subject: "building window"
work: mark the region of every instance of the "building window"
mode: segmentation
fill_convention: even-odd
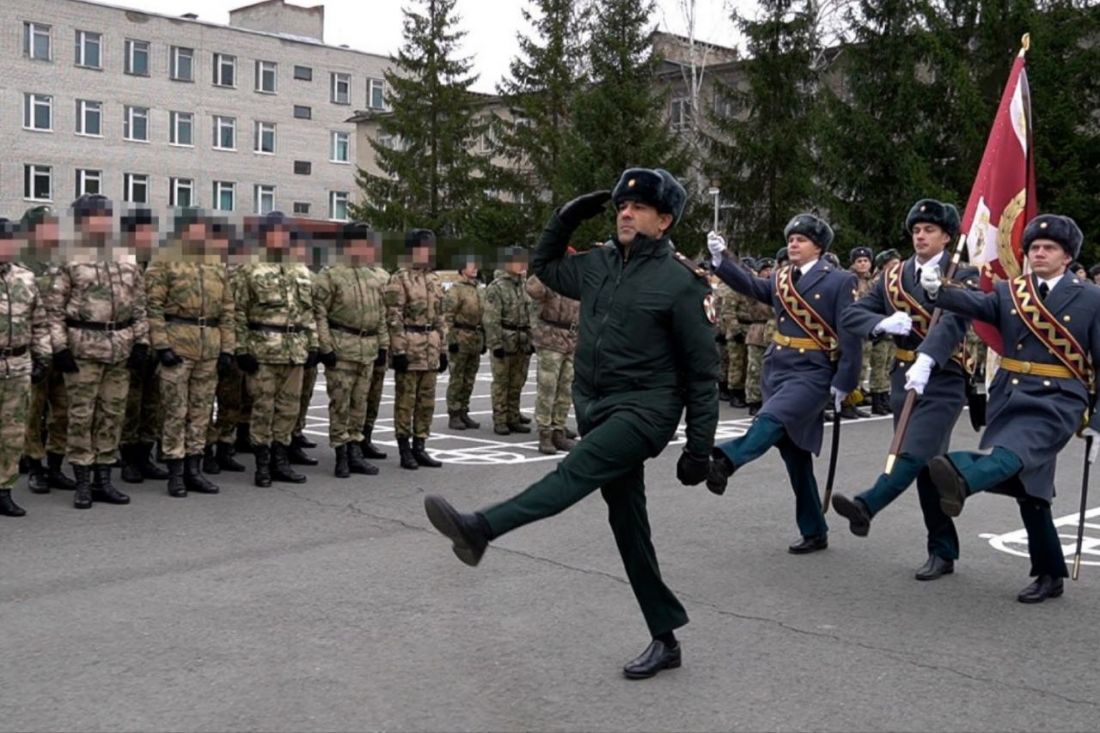
[[[275,210],[275,186],[271,185],[266,185],[258,184],[254,186],[255,214],[259,215],[263,215]]]
[[[308,215],[310,212],[310,204],[307,202],[293,202],[293,213],[296,215]]]
[[[293,71],[293,77],[295,80],[312,81],[312,68],[305,66],[295,65]]]
[[[346,73],[332,73],[330,85],[330,100],[332,103],[344,105],[350,104],[350,84],[351,86],[350,74]]]
[[[229,150],[236,150],[235,139],[235,118],[224,116],[213,116],[213,146],[216,149]]]
[[[39,23],[24,22],[24,30],[23,51],[24,55],[32,59],[49,61],[52,57],[51,26]]]
[[[691,98],[676,98],[671,100],[670,107],[670,129],[674,131],[682,131],[692,129],[694,125]]]
[[[52,131],[52,96],[32,93],[25,93],[24,98],[24,116],[23,127],[30,130],[47,131]]]
[[[148,204],[148,175],[142,174],[124,173],[123,177],[124,181],[123,199],[125,203],[138,204]]]
[[[311,175],[311,162],[307,161],[294,161],[293,169],[295,174],[300,175]]]
[[[75,195],[78,197],[85,194],[98,194],[102,193],[101,180],[102,182],[102,171],[98,170],[82,169],[76,169]]]
[[[294,105],[293,110],[293,116],[298,119],[305,119],[307,120],[312,118],[312,114],[311,107],[302,105]]]
[[[77,66],[96,69],[102,69],[101,52],[102,37],[100,33],[77,30],[76,35],[75,62]]]
[[[330,160],[333,162],[347,163],[350,159],[350,138],[349,133],[335,131],[331,133],[331,145]]]
[[[149,112],[148,108],[140,107],[126,106],[124,109],[124,125],[123,136],[125,140],[149,142],[149,127],[148,120]]]
[[[190,48],[172,46],[170,53],[170,76],[172,80],[194,82],[194,50]]]
[[[98,101],[83,100],[79,99],[75,102],[76,110],[76,123],[75,132],[80,135],[101,136],[102,103]]]
[[[50,166],[29,164],[24,166],[24,199],[46,201],[52,200],[52,170]]]
[[[376,110],[381,110],[385,109],[385,83],[383,79],[372,78],[368,80],[367,96],[368,108]]]
[[[194,205],[193,194],[194,183],[192,178],[170,178],[169,199],[169,205],[172,207],[186,208]]]
[[[339,191],[329,191],[329,218],[333,220],[348,221],[348,193]]]
[[[230,212],[234,211],[235,207],[235,183],[224,181],[213,181],[213,207],[218,210]]]
[[[275,151],[275,124],[268,122],[256,122],[254,128],[254,152],[268,154],[273,154]]]
[[[149,57],[150,45],[148,41],[143,41],[130,39],[126,39],[125,44],[125,73],[132,75],[145,76],[149,76]]]
[[[277,83],[277,66],[275,62],[257,60],[255,63],[255,92],[275,94]]]
[[[169,144],[184,146],[193,146],[193,114],[191,113],[173,111],[169,113],[170,119],[170,124],[169,128],[170,132]]]
[[[232,87],[236,86],[236,56],[219,53],[213,54],[213,84],[219,86]]]

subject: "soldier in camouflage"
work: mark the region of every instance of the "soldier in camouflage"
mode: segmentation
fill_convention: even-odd
[[[726,382],[729,394],[729,403],[732,408],[746,408],[745,393],[745,375],[747,351],[745,343],[745,326],[737,317],[738,311],[746,308],[745,297],[731,290],[722,294],[720,310],[718,311],[719,325],[724,341],[727,354],[728,366]]]
[[[896,351],[895,340],[887,334],[872,339],[869,360],[869,390],[872,395],[872,413],[880,415],[893,414],[890,402],[890,373]],[[902,259],[895,249],[887,249],[877,255],[874,260],[874,274],[872,281],[893,261]],[[874,396],[879,394],[877,411],[874,406]]]
[[[299,402],[299,409],[288,448],[288,459],[291,465],[317,466],[319,461],[306,453],[305,449],[317,448],[317,443],[307,437],[304,433],[318,375],[318,366],[314,364],[303,369],[302,387]],[[292,253],[296,261],[306,263],[312,282],[316,283],[316,275],[324,263],[317,257],[311,258],[307,252],[308,238],[300,235],[292,239]]]
[[[535,417],[539,432],[539,452],[553,456],[558,450],[569,452],[576,444],[565,435],[565,422],[572,404],[573,365],[579,322],[579,301],[568,298],[547,288],[535,275],[529,276],[525,286],[527,294],[533,302],[531,323],[533,344],[537,355],[537,389]],[[571,247],[567,251],[571,255],[575,254]]]
[[[112,251],[113,222],[111,204],[105,196],[85,194],[73,203],[74,222],[77,228],[76,257],[61,267],[47,302],[54,365],[64,373],[69,405],[68,458],[76,477],[74,508],[89,509],[94,501],[115,504],[128,504],[130,498],[111,484],[111,466],[116,460],[131,370],[141,369],[148,357],[145,287],[141,269],[121,248]]]
[[[247,389],[253,400],[250,429],[255,459],[255,485],[269,487],[274,480],[303,484],[307,478],[290,468],[287,450],[299,411],[304,367],[317,365],[319,354],[312,300],[312,277],[306,265],[292,261],[290,226],[282,212],[271,212],[262,219],[257,233],[267,261],[242,266],[234,283],[237,364],[246,376]]]
[[[520,420],[520,396],[526,379],[530,357],[534,350],[530,330],[532,304],[524,289],[527,253],[522,247],[512,246],[502,249],[500,260],[503,269],[495,270],[493,282],[485,289],[483,321],[487,347],[491,354],[492,378],[491,392],[494,429],[495,434],[528,433],[532,430]]]
[[[388,455],[372,442],[372,436],[379,412],[380,405],[386,374],[390,366],[387,349],[381,347],[373,366],[370,389],[367,397],[366,414],[363,429],[364,438],[361,444],[362,451],[365,458],[375,460],[384,460]]]
[[[436,236],[431,230],[417,229],[407,232],[405,241],[409,262],[392,276],[386,289],[387,323],[389,330],[392,361],[395,373],[395,396],[394,421],[402,468],[439,467],[442,463],[430,457],[424,448],[429,433],[433,416],[437,374],[447,370],[448,356],[444,346],[447,336],[442,305],[443,293],[439,278],[432,268]]]
[[[481,424],[469,417],[469,402],[480,365],[480,356],[487,351],[482,321],[483,315],[483,303],[482,294],[477,280],[478,266],[475,258],[469,258],[457,272],[461,277],[444,295],[444,315],[449,341],[448,345],[450,376],[447,392],[447,404],[449,419],[449,428],[454,430],[477,429]]]
[[[715,341],[719,357],[719,378],[718,382],[719,400],[725,402],[729,402],[730,396],[728,381],[729,375],[729,353],[727,347],[728,342],[724,325],[720,319],[715,324]],[[716,314],[722,314],[724,300],[733,296],[733,291],[716,277],[712,272],[708,277],[714,296],[714,309]]]
[[[338,255],[343,259],[340,263],[324,268],[314,280],[314,309],[321,361],[325,366],[326,386],[329,398],[330,442],[336,453],[334,476],[347,479],[351,473],[377,475],[378,468],[365,461],[362,449],[363,431],[374,365],[380,351],[388,348],[389,334],[386,325],[385,291],[389,276],[379,264],[379,242],[362,222],[345,225],[338,241]]]
[[[737,312],[738,319],[746,325],[745,337],[746,353],[745,399],[750,416],[755,416],[762,405],[762,380],[764,353],[771,342],[777,326],[774,307],[754,300],[744,299],[746,305]],[[770,258],[761,258],[757,263],[758,269],[757,276],[763,278],[770,278],[774,267],[774,260]]]

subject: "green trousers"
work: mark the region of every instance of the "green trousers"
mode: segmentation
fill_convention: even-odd
[[[871,488],[857,495],[873,517],[897,498],[916,480],[920,504],[927,532],[927,546],[929,554],[950,560],[958,559],[960,543],[953,520],[942,511],[939,502],[939,495],[926,472],[922,470],[927,463],[904,453],[898,457],[890,474],[881,474]]]
[[[629,580],[650,632],[654,636],[679,628],[688,622],[686,611],[662,579],[652,541],[646,508],[644,473],[644,461],[653,449],[640,418],[621,411],[594,427],[584,431],[584,439],[564,457],[556,469],[515,497],[482,512],[495,538],[523,525],[558,514],[599,488],[608,508],[608,518]]]

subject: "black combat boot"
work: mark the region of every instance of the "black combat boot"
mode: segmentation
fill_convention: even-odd
[[[117,489],[111,482],[111,474],[112,466],[108,464],[94,464],[93,468],[92,500],[99,502],[120,505],[130,504],[130,497]]]
[[[244,454],[253,452],[250,435],[250,424],[246,422],[236,424],[236,439],[234,445],[236,453]]]
[[[481,427],[480,422],[473,420],[469,415],[467,410],[463,410],[460,416],[463,422],[467,428],[472,429],[478,429]]]
[[[372,429],[364,429],[364,438],[361,444],[362,451],[365,458],[376,460],[382,460],[387,458],[387,454],[382,451],[371,442]]]
[[[204,447],[203,458],[202,456],[203,471],[208,474],[215,475],[220,474],[221,470],[221,466],[217,462],[214,445],[209,444]]]
[[[137,462],[136,455],[136,451],[138,447],[136,444],[119,445],[119,451],[121,458],[121,479],[125,482],[134,484],[138,484],[144,482],[144,475]]]
[[[305,453],[304,447],[299,445],[294,445],[293,440],[289,447],[283,445],[286,455],[289,464],[295,465],[314,466],[318,465],[319,461]]]
[[[757,415],[762,406],[762,402],[753,402],[748,404],[748,412],[749,416],[753,416]]]
[[[366,475],[376,475],[380,472],[377,467],[365,461],[361,447],[359,443],[349,443],[347,446],[347,452],[349,468],[352,473]]]
[[[455,410],[449,410],[449,417],[448,428],[456,430],[466,430],[467,427],[465,421],[463,420],[461,411]]]
[[[16,504],[11,498],[11,493],[10,489],[0,489],[0,516],[21,517],[26,514],[25,510]]]
[[[872,393],[872,414],[877,415],[887,415],[891,414],[889,403],[889,393]]]
[[[169,496],[179,498],[187,497],[187,490],[183,478],[183,459],[169,459],[167,463],[169,476],[167,482],[167,492]]]
[[[255,461],[255,467],[254,482],[257,487],[269,487],[272,485],[271,462],[271,450],[270,446],[262,445],[256,445],[253,450]]]
[[[24,475],[28,473],[29,469],[28,462],[30,459],[24,454],[20,456],[19,463],[19,474]]]
[[[420,466],[436,468],[441,467],[442,463],[432,458],[425,450],[425,439],[413,437],[413,441],[412,454],[414,459]]]
[[[574,441],[566,437],[564,430],[554,429],[551,434],[551,439],[554,447],[561,451],[568,452],[572,450],[576,444]]]
[[[215,446],[215,452],[217,464],[222,471],[231,472],[242,472],[246,471],[246,467],[234,459],[234,449],[232,444],[219,442]]]
[[[216,494],[220,492],[220,488],[215,484],[207,479],[202,472],[202,454],[195,454],[186,457],[184,460],[184,481],[188,490],[196,493],[211,494]]]
[[[397,437],[400,460],[400,466],[404,469],[415,470],[419,468],[419,464],[415,458],[410,447],[408,437]]]
[[[291,468],[288,456],[288,449],[286,445],[279,442],[273,442],[271,450],[271,477],[273,481],[278,481],[299,484],[305,483],[307,479],[304,475],[298,473]]]
[[[317,443],[307,438],[303,433],[293,434],[290,445],[291,448],[312,449],[317,447]]]
[[[538,449],[540,453],[548,455],[556,455],[557,449],[552,438],[552,431],[548,428],[539,428]]]
[[[75,478],[73,503],[75,509],[88,509],[92,507],[92,502],[90,478],[91,466],[74,465],[73,470]]]
[[[523,425],[528,425],[532,423],[532,419],[522,413],[518,412],[516,414],[516,422]]]
[[[335,459],[334,476],[338,478],[349,478],[351,473],[348,461],[348,445],[335,446]]]
[[[741,409],[747,407],[744,389],[731,389],[729,402],[730,406],[737,409]]]
[[[165,480],[168,476],[167,471],[152,461],[150,457],[153,447],[153,443],[146,442],[136,444],[134,448],[134,458],[143,477],[152,480]],[[158,453],[162,447],[158,447]]]
[[[517,418],[506,424],[506,429],[512,433],[517,433],[524,434],[532,432],[531,428]]]
[[[75,490],[75,482],[63,473],[62,466],[64,455],[60,453],[48,452],[47,457],[48,476],[49,486],[54,489],[70,491]]]
[[[49,477],[48,472],[39,459],[27,458],[27,471],[28,477],[27,484],[28,488],[32,493],[39,494],[45,494],[50,492]]]

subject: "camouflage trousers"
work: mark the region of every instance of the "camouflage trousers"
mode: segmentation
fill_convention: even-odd
[[[543,348],[537,355],[537,392],[535,408],[536,425],[541,429],[564,429],[569,410],[572,405],[572,386],[574,374],[574,363],[573,356]]]
[[[729,353],[725,344],[720,344],[716,343],[716,348],[719,354],[720,365],[719,376],[720,383],[728,386],[729,365],[730,365]]]
[[[39,460],[46,458],[46,452],[64,455],[66,450],[68,426],[68,400],[63,373],[50,365],[46,380],[31,385],[31,393],[26,425],[24,452],[29,458]]]
[[[434,413],[437,373],[433,370],[417,371],[409,370],[395,375],[395,392],[394,421],[397,438],[428,438]]]
[[[527,377],[530,355],[525,353],[507,354],[504,358],[491,357],[492,376],[491,397],[494,427],[501,427],[518,423],[521,393]]]
[[[478,351],[466,352],[461,351],[450,355],[449,366],[449,382],[446,395],[448,413],[467,412],[469,408],[469,402],[475,383],[480,364],[480,355]]]
[[[763,364],[766,347],[762,346],[747,345],[746,366],[746,373],[744,385],[745,391],[745,402],[750,403],[761,403],[763,400],[761,391]]]
[[[299,415],[303,373],[303,365],[261,363],[257,372],[246,377],[246,385],[252,400],[252,409],[250,425],[251,442],[255,445],[269,446],[274,442],[289,444],[294,427]]]
[[[305,428],[306,422],[316,383],[318,371],[316,366],[303,369],[302,388],[300,396],[299,411],[293,431],[293,435],[300,435]]]
[[[161,397],[156,376],[156,362],[150,362],[147,366],[135,371],[131,371],[122,431],[120,441],[120,445],[130,445],[138,443],[152,443],[161,438]]]
[[[362,429],[366,420],[367,405],[371,389],[371,382],[374,371],[373,364],[347,361],[338,361],[334,368],[325,368],[326,388],[329,399],[329,436],[331,446],[338,447],[348,443],[362,441],[364,437]]]
[[[245,387],[244,375],[234,363],[227,373],[218,377],[216,389],[216,416],[208,421],[206,441],[209,446],[217,442],[233,443],[235,439],[235,432],[238,424],[248,422],[251,411],[251,405]]]
[[[29,375],[0,377],[0,489],[12,489],[19,476],[19,459],[24,450],[24,439],[27,427],[30,379]]]
[[[387,364],[373,366],[370,387],[367,400],[365,420],[363,429],[365,433],[373,430],[379,412],[385,378],[387,370]]]
[[[891,389],[890,371],[896,350],[896,345],[892,339],[885,339],[872,343],[870,349],[865,349],[865,355],[869,350],[869,365],[870,369],[869,382],[869,388],[872,393],[888,393]]]
[[[206,442],[207,429],[217,385],[217,359],[194,361],[185,358],[182,364],[169,368],[161,366],[159,370],[159,381],[163,407],[162,447],[166,457],[176,459],[201,454]]]
[[[727,384],[730,389],[743,389],[745,382],[745,375],[747,350],[745,343],[736,343],[731,339],[727,345],[727,350],[729,362],[727,374]]]
[[[113,364],[77,359],[78,372],[64,375],[69,405],[68,418],[67,457],[72,465],[110,464],[115,461],[123,424],[130,374],[125,362]]]

